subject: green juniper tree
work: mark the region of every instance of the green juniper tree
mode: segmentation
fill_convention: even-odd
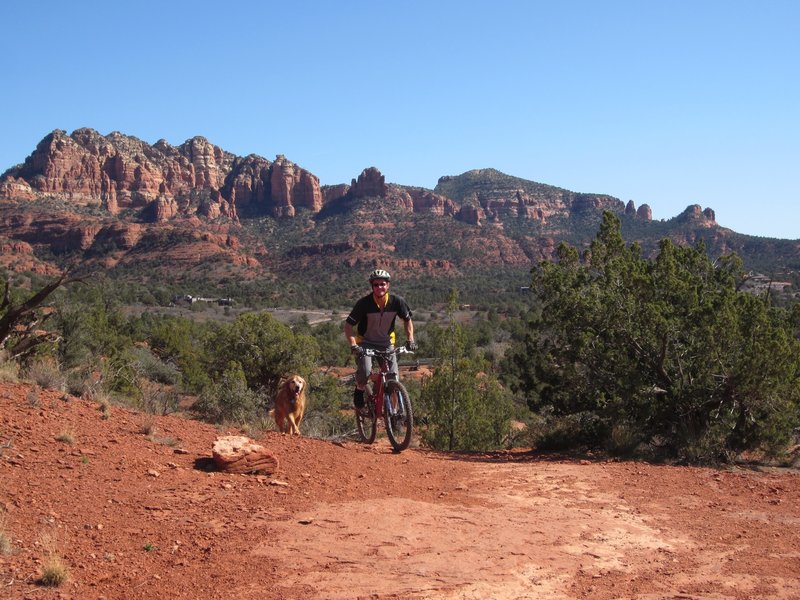
[[[485,364],[471,354],[465,329],[455,320],[454,314],[457,304],[457,292],[452,290],[448,304],[448,325],[443,328],[432,327],[428,331],[433,356],[438,357],[434,375],[423,381],[420,398],[419,422],[426,424],[422,428],[422,434],[426,442],[434,448],[450,450],[486,450],[501,447],[507,439],[513,410],[511,402],[495,376],[485,373]]]
[[[770,305],[767,299],[737,291],[737,283],[743,275],[742,263],[735,255],[711,262],[702,243],[693,248],[677,246],[667,238],[661,242],[659,254],[652,261],[642,257],[638,244],[625,246],[617,216],[606,212],[599,233],[582,260],[576,249],[562,243],[555,262],[545,262],[534,270],[532,288],[542,303],[542,310],[531,323],[526,337],[507,354],[505,365],[513,390],[525,395],[532,410],[560,415],[584,415],[583,423],[591,423],[590,436],[576,430],[575,441],[613,446],[623,440],[628,447],[657,440],[676,455],[692,461],[710,461],[728,458],[741,450],[757,448],[776,451],[786,443],[797,420],[800,395],[800,349],[790,312]]]

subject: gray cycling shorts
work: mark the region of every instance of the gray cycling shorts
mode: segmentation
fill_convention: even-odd
[[[364,356],[356,359],[357,367],[355,378],[357,387],[361,389],[365,386],[372,368],[372,357]],[[389,361],[389,372],[393,374],[397,377],[398,373],[397,355],[392,355]],[[387,347],[389,348],[361,343],[362,347],[367,348],[371,348],[377,350],[393,350],[393,346]]]

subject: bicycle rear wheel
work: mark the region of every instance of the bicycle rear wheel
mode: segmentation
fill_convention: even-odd
[[[397,381],[387,381],[385,391],[384,422],[388,438],[395,451],[399,452],[407,448],[411,441],[413,429],[413,414],[409,395],[405,387]]]
[[[375,441],[377,430],[377,416],[375,410],[375,403],[373,398],[365,393],[366,410],[362,414],[362,410],[356,409],[356,421],[358,433],[361,441],[367,444],[371,444]]]

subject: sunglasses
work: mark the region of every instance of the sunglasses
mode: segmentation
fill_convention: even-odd
[[[383,287],[388,286],[388,282],[383,281],[379,282],[378,283],[377,281],[372,283],[372,287]]]

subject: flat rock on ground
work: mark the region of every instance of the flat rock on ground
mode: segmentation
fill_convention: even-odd
[[[211,450],[214,463],[220,471],[237,474],[255,474],[272,475],[278,470],[278,459],[263,446],[245,436],[233,435],[218,437],[214,442]]]

